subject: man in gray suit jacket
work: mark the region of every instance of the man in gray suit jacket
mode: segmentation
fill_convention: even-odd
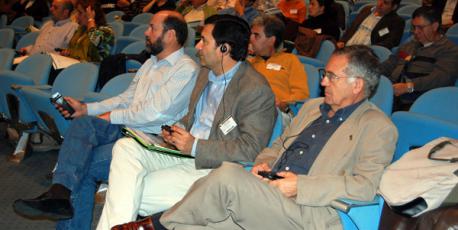
[[[178,158],[148,151],[131,139],[124,139],[117,142],[113,149],[113,158],[110,171],[109,184],[106,201],[97,229],[108,229],[114,225],[136,220],[137,215],[146,216],[169,208],[183,197],[190,186],[198,179],[208,174],[210,169],[218,167],[225,161],[253,161],[257,155],[267,144],[271,135],[275,118],[275,99],[268,82],[245,61],[247,55],[250,30],[248,24],[238,17],[227,15],[219,15],[208,18],[202,32],[202,40],[196,45],[202,66],[195,87],[191,96],[188,114],[180,121],[181,125],[173,125],[170,131],[162,131],[164,139],[185,154],[196,158]]]
[[[308,101],[302,108],[297,116],[281,136],[276,140],[271,148],[264,149],[258,156],[250,173],[237,164],[225,163],[207,176],[196,181],[182,200],[162,215],[160,222],[168,229],[342,229],[338,215],[330,206],[332,201],[339,198],[347,198],[364,201],[368,201],[374,198],[384,168],[390,163],[397,139],[397,131],[389,118],[367,99],[375,90],[380,75],[376,72],[378,61],[366,46],[350,46],[334,52],[325,69],[321,70],[322,84],[325,88],[325,97]],[[275,173],[280,179],[272,180],[259,176],[260,171]]]

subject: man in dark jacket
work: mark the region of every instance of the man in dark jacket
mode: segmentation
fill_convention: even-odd
[[[400,0],[377,0],[376,7],[368,6],[362,9],[350,26],[344,34],[339,42],[337,42],[337,47],[341,48],[347,45],[378,45],[383,46],[389,49],[398,45],[399,45],[404,29],[405,22],[396,12],[400,4]]]

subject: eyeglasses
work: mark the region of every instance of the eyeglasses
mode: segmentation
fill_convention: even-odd
[[[411,31],[414,31],[418,29],[418,30],[422,30],[428,26],[432,25],[431,24],[421,25],[413,25],[412,23],[411,27]]]
[[[325,77],[329,79],[328,80],[332,81],[336,81],[341,78],[358,78],[356,77],[340,76],[339,76],[332,72],[326,71],[326,70],[322,68],[318,70],[319,72],[320,79],[323,80]]]

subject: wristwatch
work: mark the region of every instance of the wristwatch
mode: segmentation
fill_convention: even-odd
[[[413,93],[414,91],[414,86],[413,82],[409,82],[405,83],[407,84],[407,92],[409,93]]]

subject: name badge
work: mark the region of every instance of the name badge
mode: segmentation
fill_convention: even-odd
[[[389,31],[387,27],[384,28],[378,31],[379,36],[381,37],[389,33]]]
[[[280,71],[281,69],[281,65],[274,63],[268,63],[266,68],[269,70],[271,70]]]
[[[235,121],[232,117],[228,117],[224,122],[219,125],[220,130],[222,131],[224,135],[226,135],[236,127],[237,127],[237,123]]]
[[[314,31],[318,34],[321,34],[322,33],[322,29],[321,28],[317,28],[312,31]]]
[[[290,14],[297,14],[298,13],[298,9],[290,9]]]

